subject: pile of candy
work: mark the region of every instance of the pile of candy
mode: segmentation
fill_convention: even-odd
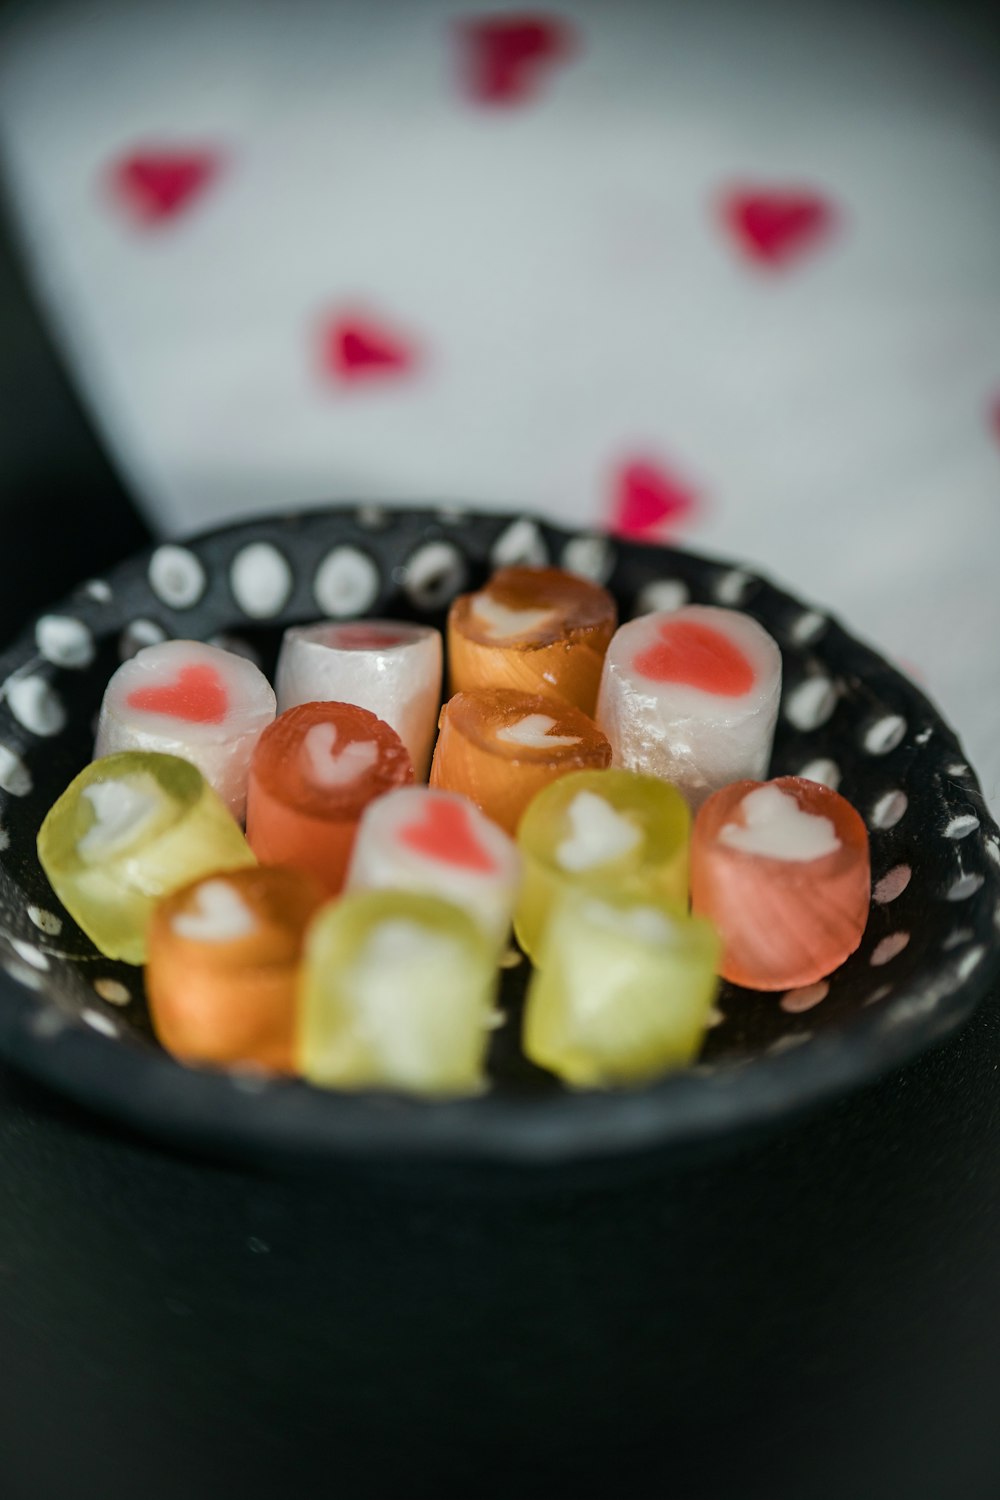
[[[93,760],[52,807],[38,835],[39,858],[58,898],[103,954],[145,967],[149,1007],[160,1042],[177,1058],[194,1064],[256,1064],[336,1088],[385,1087],[438,1096],[478,1091],[512,929],[532,964],[522,1039],[527,1056],[576,1087],[640,1082],[697,1057],[721,977],[763,991],[809,984],[829,973],[859,945],[868,913],[870,876],[866,828],[839,794],[798,777],[765,782],[781,686],[781,652],[758,623],[735,610],[695,607],[643,616],[617,629],[614,599],[601,587],[556,569],[513,568],[498,571],[483,589],[455,600],[448,619],[449,695],[441,710],[442,640],[436,629],[391,620],[324,623],[285,631],[274,690],[252,662],[211,645],[177,640],[147,647],[116,671],[105,692]]]

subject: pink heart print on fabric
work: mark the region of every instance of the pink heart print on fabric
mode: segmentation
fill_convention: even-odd
[[[723,221],[734,242],[745,258],[759,265],[776,269],[789,265],[819,246],[831,236],[837,217],[833,205],[827,198],[812,190],[736,189],[724,195],[721,207]]]
[[[650,681],[675,683],[720,697],[742,697],[754,687],[755,673],[751,664],[735,644],[720,632],[698,622],[687,620],[675,620],[660,625],[656,642],[637,653],[634,659],[635,670]]]
[[[113,193],[135,223],[150,226],[177,218],[190,208],[220,171],[223,159],[219,153],[208,150],[137,150],[122,157],[110,167],[110,182]]]
[[[493,859],[477,840],[467,810],[454,803],[437,799],[427,802],[419,819],[399,829],[399,841],[414,851],[436,861],[478,872],[491,873],[495,867]]]
[[[325,371],[343,384],[397,376],[410,372],[419,361],[415,346],[406,337],[371,319],[356,316],[334,316],[324,326],[322,333],[322,354]]]
[[[223,722],[228,711],[229,703],[226,688],[214,667],[207,664],[197,664],[183,667],[173,682],[137,688],[127,698],[127,706],[143,711],[160,714],[192,723],[217,724]]]
[[[698,496],[694,490],[672,475],[662,466],[648,459],[634,459],[623,464],[614,479],[609,524],[615,534],[628,538],[642,538],[654,534],[661,535],[695,515],[699,507]]]
[[[463,83],[468,97],[480,104],[503,107],[527,102],[536,97],[553,67],[567,61],[579,48],[577,31],[563,18],[549,15],[515,14],[462,19],[456,26]]]

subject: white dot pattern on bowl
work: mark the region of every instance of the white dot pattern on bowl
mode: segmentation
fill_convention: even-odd
[[[560,564],[565,570],[602,585],[607,582],[614,570],[615,554],[609,542],[603,537],[595,535],[581,535],[572,538],[565,544],[560,559]]]
[[[816,782],[836,791],[839,787],[841,780],[841,772],[837,763],[832,758],[822,757],[810,761],[798,771],[798,775],[802,778]]]
[[[897,931],[883,938],[875,947],[870,958],[870,964],[874,967],[880,967],[890,962],[902,952],[908,945],[910,941],[910,933],[903,931]]]
[[[207,585],[206,572],[199,558],[190,549],[172,544],[164,544],[153,553],[149,563],[148,576],[153,593],[164,603],[174,609],[181,610],[191,608],[201,600]]]
[[[40,737],[50,737],[61,732],[66,722],[66,712],[59,694],[45,678],[32,674],[8,679],[2,690],[14,717],[23,728]]]
[[[167,631],[157,622],[140,616],[129,623],[120,634],[118,642],[118,654],[122,661],[129,660],[147,646],[158,644],[167,639]]]
[[[968,813],[956,816],[950,819],[944,830],[944,836],[949,839],[956,840],[964,839],[979,828],[980,821],[977,815]]]
[[[782,998],[780,1003],[782,1010],[793,1015],[810,1010],[823,1001],[829,993],[830,986],[828,980],[821,980],[813,984],[788,991]]]
[[[964,901],[976,893],[984,883],[984,876],[976,872],[967,872],[960,875],[947,890],[947,900],[954,902]]]
[[[55,665],[67,668],[85,668],[94,660],[95,646],[92,632],[83,622],[71,616],[49,614],[41,617],[36,624],[35,637],[38,650],[44,658]]]
[[[863,739],[863,746],[867,753],[878,756],[888,754],[900,744],[906,733],[906,719],[897,714],[887,714],[878,719],[866,729]]]
[[[321,562],[313,580],[313,593],[317,604],[324,615],[334,618],[348,618],[368,610],[378,595],[380,584],[379,572],[372,558],[366,553],[348,544],[333,548]]]
[[[714,591],[714,597],[719,604],[725,607],[734,608],[744,603],[755,580],[751,574],[742,569],[732,569],[727,572],[717,581]]]
[[[524,566],[545,566],[549,560],[548,549],[540,529],[533,520],[523,517],[511,523],[500,535],[494,543],[490,553],[490,563],[495,568],[517,565]]]
[[[806,611],[798,616],[791,628],[789,633],[793,641],[799,645],[805,645],[817,640],[827,626],[827,618],[819,612],[813,611]]]
[[[911,880],[912,872],[910,865],[905,863],[901,863],[890,870],[873,886],[872,897],[875,902],[880,905],[889,904],[905,891]]]
[[[651,582],[644,586],[637,597],[634,615],[638,616],[653,612],[672,612],[684,607],[690,601],[690,591],[686,583],[675,577]]]
[[[127,1005],[131,1000],[132,996],[126,985],[112,978],[101,977],[94,981],[93,986],[95,993],[103,1000],[108,1003],[119,1006]]]
[[[112,1019],[96,1011],[85,1009],[81,1013],[81,1020],[94,1030],[110,1038],[116,1038],[120,1033],[118,1027]]]
[[[29,770],[19,755],[7,746],[0,744],[0,788],[17,798],[28,795],[33,787],[33,779]]]
[[[40,931],[49,936],[58,936],[62,930],[63,923],[60,917],[48,910],[34,905],[28,905],[27,912],[29,919]]]
[[[32,944],[16,937],[10,937],[8,940],[15,951],[24,962],[39,970],[48,970],[50,966],[49,961],[45,954]]]
[[[420,608],[437,608],[449,603],[461,590],[466,580],[467,570],[464,556],[452,542],[432,541],[417,549],[405,563],[402,572],[403,586],[410,600]]]
[[[789,695],[785,705],[785,716],[792,725],[803,732],[811,732],[828,722],[837,704],[837,688],[827,677],[816,675],[807,678],[796,686]]]
[[[870,815],[871,826],[877,830],[886,831],[894,827],[903,818],[908,806],[908,798],[901,789],[893,789],[883,794],[876,803]]]
[[[233,559],[230,569],[230,586],[237,604],[250,619],[266,619],[278,615],[292,592],[293,580],[291,568],[285,556],[269,542],[255,542],[241,549]]]

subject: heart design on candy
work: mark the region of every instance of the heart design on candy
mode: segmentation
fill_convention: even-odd
[[[332,723],[317,723],[308,730],[302,742],[303,754],[310,779],[319,787],[332,788],[350,785],[375,765],[378,758],[378,748],[372,740],[350,741],[335,752],[338,731]]]
[[[179,936],[192,940],[206,942],[228,942],[247,936],[256,930],[257,923],[253,914],[235,889],[224,880],[209,880],[199,887],[189,908],[173,917],[172,926]]]
[[[494,869],[494,861],[477,840],[468,812],[463,806],[449,800],[434,798],[428,800],[419,820],[401,827],[398,835],[400,843],[412,850],[433,860],[472,871],[491,873]]]
[[[226,688],[215,668],[207,663],[184,666],[173,681],[134,689],[127,698],[128,707],[142,711],[164,715],[191,723],[218,724],[224,722],[229,704]]]
[[[633,662],[636,672],[651,681],[689,687],[720,697],[741,697],[753,688],[756,674],[751,664],[735,644],[719,631],[696,621],[676,620],[666,622],[659,627],[657,641],[635,654]]]

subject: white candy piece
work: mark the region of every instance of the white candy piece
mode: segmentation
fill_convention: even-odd
[[[472,803],[456,793],[413,785],[393,791],[371,802],[361,817],[346,881],[347,890],[398,889],[438,896],[466,910],[498,950],[507,942],[520,878],[520,857],[513,841]]]
[[[275,718],[275,694],[257,666],[231,652],[196,641],[174,640],[147,646],[117,669],[107,685],[102,703],[94,755],[95,759],[120,751],[139,750],[173,754],[194,763],[239,821],[245,817],[247,781],[251,754],[262,731]]]
[[[793,796],[774,786],[764,785],[749,792],[738,805],[745,823],[729,822],[718,833],[719,842],[747,853],[790,862],[809,861],[829,855],[842,846],[830,818],[803,810]]]
[[[344,702],[365,708],[391,726],[401,738],[412,759],[418,779],[426,779],[434,741],[441,698],[442,644],[440,632],[430,627],[405,622],[382,620],[360,620],[352,622],[323,622],[303,627],[293,627],[285,631],[277,666],[276,688],[279,713],[305,702]]]
[[[742,612],[706,606],[689,606],[678,610],[651,613],[622,625],[611,640],[603,670],[595,718],[612,745],[614,766],[654,774],[675,784],[695,811],[712,792],[739,779],[763,780],[768,769],[781,690],[781,656],[777,644],[755,620]]]

